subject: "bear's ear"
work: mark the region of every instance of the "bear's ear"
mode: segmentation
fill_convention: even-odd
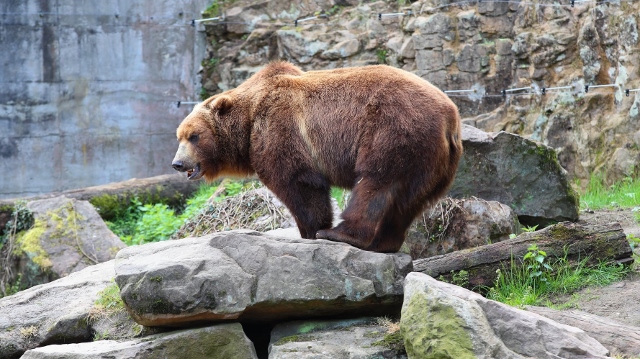
[[[212,100],[209,104],[209,108],[214,112],[218,112],[218,115],[223,115],[230,110],[233,104],[233,101],[231,97],[226,95],[221,95]]]

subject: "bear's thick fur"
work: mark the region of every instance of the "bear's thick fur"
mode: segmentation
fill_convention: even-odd
[[[321,71],[304,72],[290,63],[276,62],[268,65],[237,88],[214,96],[197,105],[176,130],[180,144],[172,166],[179,171],[187,171],[190,179],[204,178],[210,181],[221,176],[245,176],[254,174],[283,201],[293,215],[303,238],[322,238],[348,243],[362,249],[381,252],[396,252],[401,248],[407,228],[418,214],[445,194],[455,175],[462,150],[460,117],[456,106],[445,94],[420,77],[399,69],[381,65]],[[342,217],[344,221],[333,229],[329,190],[332,185],[352,189],[351,197]]]

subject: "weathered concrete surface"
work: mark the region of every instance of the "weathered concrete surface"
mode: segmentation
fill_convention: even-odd
[[[397,312],[402,300],[403,279],[412,268],[411,258],[405,254],[387,254],[364,251],[342,243],[318,240],[278,238],[251,231],[237,230],[212,234],[201,237],[153,243],[122,249],[116,257],[116,282],[120,288],[122,298],[132,317],[140,324],[151,326],[186,325],[199,322],[232,320],[257,321],[269,321],[337,315],[387,315]]]
[[[0,35],[2,47],[0,58],[0,198],[16,197],[83,187],[134,178],[147,177],[171,172],[170,162],[175,150],[175,128],[190,109],[188,105],[176,108],[176,100],[196,99],[196,76],[203,53],[204,38],[189,23],[210,4],[211,0],[150,0],[83,2],[71,0],[26,0],[22,1],[3,1],[0,5]]]

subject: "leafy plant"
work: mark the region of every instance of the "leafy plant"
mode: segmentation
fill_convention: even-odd
[[[0,236],[0,249],[2,245],[10,235],[14,235],[21,231],[30,229],[33,225],[34,221],[33,213],[27,208],[25,201],[19,201],[14,204],[13,210],[11,214],[10,220],[6,223],[3,236]]]
[[[180,227],[182,220],[175,215],[175,211],[164,204],[147,204],[138,208],[142,213],[142,215],[136,224],[135,235],[131,238],[132,243],[126,244],[141,244],[151,242],[166,240]]]
[[[536,244],[532,244],[528,249],[527,253],[524,255],[523,260],[524,263],[529,276],[532,280],[533,286],[533,290],[535,291],[537,286],[539,286],[539,282],[547,282],[547,273],[553,271],[553,269],[548,263],[544,263],[547,256],[546,252],[538,248]]]
[[[535,232],[537,230],[538,226],[539,225],[534,225],[536,226],[526,226],[522,227],[522,231],[530,233],[531,232]]]
[[[34,220],[33,213],[27,207],[26,202],[19,201],[14,204],[9,221],[5,224],[4,234],[0,235],[0,297],[13,294],[23,289],[23,285],[21,275],[17,274],[14,278],[13,271],[13,263],[16,258],[16,253],[15,249],[16,243],[20,236],[20,232],[26,231],[32,228],[34,224]]]
[[[379,64],[386,64],[387,62],[387,50],[382,49],[378,49],[376,52],[377,59]]]
[[[216,67],[219,63],[219,59],[214,57],[215,58],[211,58],[207,61],[207,65],[212,68]]]

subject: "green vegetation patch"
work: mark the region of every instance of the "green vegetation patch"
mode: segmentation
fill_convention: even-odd
[[[47,252],[42,248],[41,239],[46,231],[47,225],[46,221],[40,219],[36,219],[32,228],[25,232],[19,233],[16,240],[16,246],[13,254],[16,256],[21,256],[25,254],[36,264],[42,269],[45,270],[51,268],[52,264]]]
[[[276,346],[280,346],[288,343],[297,342],[304,342],[312,340],[314,338],[310,335],[302,334],[297,334],[295,335],[288,336],[280,339],[273,344]]]
[[[620,181],[611,185],[607,186],[605,180],[602,176],[594,174],[591,177],[585,191],[580,198],[580,206],[582,210],[591,209],[632,208],[637,208],[640,201],[640,180],[631,177],[627,177]],[[640,220],[640,209],[636,216],[636,220]]]
[[[180,227],[186,219],[193,216],[202,209],[207,201],[219,187],[214,186],[202,185],[196,193],[190,198],[186,202],[184,209],[179,213],[177,209],[169,206],[162,201],[158,201],[154,203],[144,203],[136,197],[128,200],[128,206],[118,209],[114,212],[116,216],[105,222],[107,226],[128,245],[136,245],[151,242],[161,241],[169,239]],[[104,197],[103,200],[105,200],[110,197]]]
[[[522,260],[512,259],[509,267],[498,271],[498,276],[495,286],[487,290],[486,297],[516,307],[522,307],[526,305],[553,306],[550,300],[553,296],[572,293],[587,286],[604,286],[623,279],[630,273],[631,269],[620,264],[601,262],[594,266],[588,266],[589,258],[585,258],[574,264],[568,262],[566,254],[563,258],[551,259],[547,258],[546,253],[533,244]]]
[[[98,296],[94,303],[94,308],[101,310],[108,311],[121,311],[125,310],[124,303],[120,295],[120,290],[115,280],[112,279],[110,284],[98,293]]]

